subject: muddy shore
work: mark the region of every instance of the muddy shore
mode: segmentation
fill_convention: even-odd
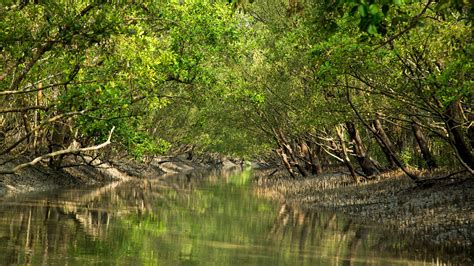
[[[264,197],[277,199],[286,204],[306,209],[332,211],[345,214],[371,224],[376,224],[404,234],[409,234],[429,245],[439,248],[454,250],[473,250],[474,234],[474,179],[466,176],[448,179],[438,182],[434,185],[418,187],[400,172],[391,172],[378,177],[374,180],[354,185],[350,176],[336,173],[294,180],[289,178],[284,171],[268,176],[273,171],[266,171],[257,175],[255,179],[257,193]]]
[[[227,169],[240,166],[238,162],[234,162],[228,159],[202,158],[198,160],[190,160],[177,156],[160,156],[146,163],[142,163],[132,159],[128,160],[125,159],[112,161],[102,162],[98,159],[91,159],[85,162],[84,161],[72,160],[64,162],[64,165],[70,165],[70,167],[62,167],[58,169],[54,169],[48,166],[46,162],[42,162],[32,166],[27,167],[15,174],[4,174],[0,175],[0,197],[20,193],[45,191],[60,188],[85,185],[104,185],[115,181],[126,180],[137,178],[141,179],[194,171],[199,171],[211,168]],[[7,157],[1,157],[0,161],[7,162],[0,165],[0,170],[12,169],[16,165],[23,163],[28,162],[30,158],[22,158],[9,161]]]

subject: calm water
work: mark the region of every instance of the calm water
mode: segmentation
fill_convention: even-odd
[[[0,200],[0,264],[87,265],[242,265],[357,265],[361,264],[388,265],[419,265],[450,261],[449,257],[438,259],[439,255],[421,250],[415,251],[408,240],[386,234],[334,214],[311,212],[295,209],[281,203],[268,201],[257,197],[249,184],[250,171],[231,174],[211,174],[147,180],[113,184],[100,188],[94,187],[66,190]]]

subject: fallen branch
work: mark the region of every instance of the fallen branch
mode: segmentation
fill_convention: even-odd
[[[109,133],[108,140],[103,143],[96,146],[87,147],[85,148],[67,149],[61,150],[46,154],[36,158],[31,161],[30,162],[18,165],[12,169],[10,170],[4,171],[0,171],[0,174],[14,174],[18,171],[26,167],[31,166],[32,166],[45,159],[51,158],[57,156],[68,154],[83,152],[101,149],[102,148],[110,144],[112,135],[115,128],[115,126],[114,126]]]

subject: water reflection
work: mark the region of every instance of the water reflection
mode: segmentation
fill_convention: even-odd
[[[218,173],[214,172],[172,177],[164,179],[159,178],[112,184],[104,187],[93,187],[5,199],[0,204],[0,262],[7,264],[46,264],[75,265],[107,264],[218,265],[306,265],[367,263],[372,264],[419,264],[432,261],[435,255],[425,254],[418,258],[399,239],[380,234],[370,228],[361,226],[353,220],[341,218],[334,214],[313,212],[256,198],[248,185],[251,173]]]

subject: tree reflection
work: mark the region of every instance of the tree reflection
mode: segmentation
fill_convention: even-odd
[[[299,264],[306,265],[363,262],[381,263],[381,257],[389,257],[388,261],[406,261],[407,254],[402,252],[394,256],[386,249],[394,240],[354,221],[332,213],[311,211],[285,203],[278,205],[272,202],[256,198],[248,184],[250,172],[204,173],[115,183],[102,187],[75,189],[9,200],[0,204],[0,262],[8,264],[176,264],[211,262],[218,265],[238,264],[277,265]]]
[[[299,263],[311,265],[316,262],[309,254],[315,254],[320,258],[325,258],[329,261],[337,261],[344,265],[363,262],[376,264],[382,261],[402,262],[407,263],[406,258],[416,258],[424,262],[430,262],[434,251],[425,252],[421,246],[415,255],[412,251],[414,240],[405,235],[396,234],[394,230],[375,228],[348,217],[343,217],[330,212],[319,212],[306,209],[283,202],[277,211],[272,225],[267,235],[268,240],[278,244],[282,254],[288,251],[295,252],[297,247],[299,256]],[[382,260],[385,254],[390,254],[390,260]]]

